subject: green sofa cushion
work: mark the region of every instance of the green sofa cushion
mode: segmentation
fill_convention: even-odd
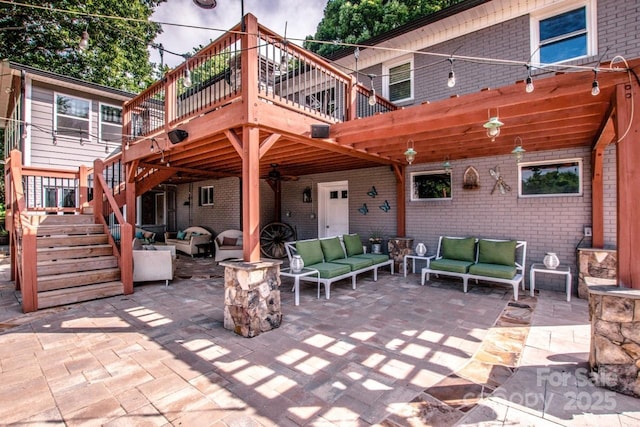
[[[473,265],[473,262],[465,261],[450,259],[438,259],[430,262],[430,269],[435,270],[446,271],[460,273],[466,273],[469,271],[469,267]]]
[[[355,255],[354,258],[359,258],[368,259],[372,261],[373,265],[383,263],[389,261],[389,256],[384,254],[379,254],[365,253],[367,254]]]
[[[321,262],[323,263],[314,264],[307,267],[319,270],[320,279],[321,278],[327,279],[336,277],[345,274],[350,273],[351,269],[349,265],[334,263]]]
[[[363,248],[362,242],[358,234],[354,234],[352,235],[343,235],[343,240],[345,247],[348,258],[355,255],[360,255],[364,253]]]
[[[494,264],[480,263],[476,263],[469,268],[469,273],[471,274],[490,277],[505,279],[513,279],[516,274],[516,270],[515,266],[510,266]]]
[[[332,261],[335,263],[349,265],[352,271],[354,271],[374,265],[373,264],[373,260],[365,258],[355,257],[351,257],[347,258],[339,259]]]
[[[480,263],[504,265],[505,266],[514,266],[516,258],[516,248],[517,242],[512,240],[510,241],[499,241],[501,242],[480,239],[479,242],[479,251],[478,262]]]
[[[338,237],[333,237],[335,238],[321,239],[320,242],[325,261],[328,262],[332,262],[332,261],[345,258],[344,249],[343,251],[342,246]]]
[[[459,239],[443,237],[442,242],[442,249],[441,256],[447,259],[472,262],[475,262],[475,239],[472,237]]]
[[[297,254],[300,255],[303,260],[305,266],[309,266],[315,264],[321,263],[324,261],[323,256],[321,245],[319,240],[311,240],[309,241],[305,241],[297,242],[296,245]]]

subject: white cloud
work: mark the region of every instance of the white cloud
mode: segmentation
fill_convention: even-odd
[[[168,0],[157,8],[151,19],[157,22],[164,22],[163,31],[156,39],[155,43],[161,43],[166,50],[181,54],[192,52],[193,48],[200,45],[205,46],[238,23],[241,16],[241,0],[217,0],[217,7],[211,10],[202,9],[195,5],[192,0]],[[284,36],[286,24],[286,36],[300,46],[304,38],[315,33],[318,24],[322,18],[327,0],[244,0],[244,13],[250,13],[256,16],[260,24],[279,34]],[[173,68],[183,62],[182,58],[165,52],[164,63]],[[160,63],[158,50],[150,48],[151,62]],[[192,28],[169,25],[169,23],[205,28]]]

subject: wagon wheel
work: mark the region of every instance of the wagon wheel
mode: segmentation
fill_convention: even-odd
[[[286,257],[285,242],[293,241],[296,240],[296,234],[293,228],[289,224],[278,222],[274,222],[269,224],[268,224],[261,230],[260,237],[261,253],[267,257],[277,259]]]

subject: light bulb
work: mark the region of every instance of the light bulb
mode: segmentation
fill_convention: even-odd
[[[600,94],[600,90],[598,81],[596,80],[594,80],[592,84],[591,94],[594,96],[596,96]]]
[[[377,102],[376,98],[375,89],[372,89],[371,94],[369,98],[368,103],[371,106],[375,106]]]
[[[532,78],[529,75],[526,80],[526,85],[525,89],[527,93],[532,93],[534,90],[534,86]]]
[[[188,68],[185,71],[185,76],[183,80],[183,86],[188,88],[189,87],[192,85],[191,74]]]
[[[447,84],[449,88],[453,88],[455,86],[456,82],[455,74],[454,71],[450,71],[448,76],[448,80]]]

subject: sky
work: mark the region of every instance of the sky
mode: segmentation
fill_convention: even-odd
[[[155,43],[161,43],[165,49],[179,54],[191,52],[193,47],[200,45],[205,46],[220,36],[235,25],[240,22],[241,10],[241,2],[244,1],[244,13],[251,13],[257,17],[259,23],[276,33],[284,36],[286,25],[286,35],[288,39],[303,39],[308,35],[314,35],[318,24],[322,18],[327,0],[217,0],[217,7],[210,10],[200,8],[191,0],[168,0],[159,6],[151,17],[152,21],[199,26],[219,30],[185,28],[167,25],[163,25],[163,33],[156,38]],[[185,59],[165,52],[164,63],[172,67],[179,65]],[[150,48],[151,61],[160,64],[160,58],[157,49]],[[301,46],[301,41],[292,40]]]

